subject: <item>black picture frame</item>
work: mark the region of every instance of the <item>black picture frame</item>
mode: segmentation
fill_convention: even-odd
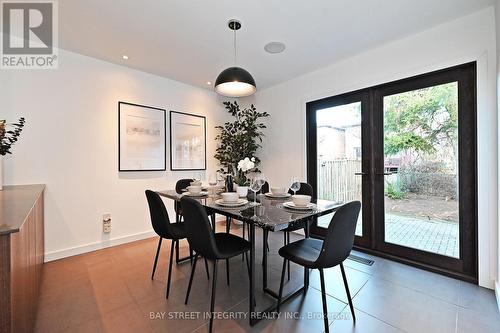
[[[207,136],[206,117],[201,115],[194,114],[176,111],[170,111],[169,116],[169,121],[170,129],[169,127],[170,135],[170,171],[203,171],[207,169],[207,149],[206,138]],[[186,116],[190,117],[199,118],[203,120],[203,148],[204,152],[203,161],[203,168],[182,168],[174,165],[174,139],[173,135],[174,131],[172,129],[172,119],[174,114]]]
[[[166,110],[161,108],[141,104],[119,101],[118,104],[118,172],[141,172],[162,171],[166,171],[166,130],[167,132],[166,123]],[[162,113],[161,117],[163,126],[162,145],[163,143],[162,156],[159,160],[161,160],[161,167],[155,168],[148,168],[150,167],[142,168],[132,168],[123,166],[122,163],[123,152],[122,145],[122,134],[123,134],[121,129],[122,125],[122,106],[136,107],[145,109],[150,110],[158,111]]]

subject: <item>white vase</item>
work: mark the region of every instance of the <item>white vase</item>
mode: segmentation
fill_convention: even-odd
[[[237,186],[237,189],[236,189],[239,196],[240,197],[246,197],[248,194],[248,187],[246,186]]]

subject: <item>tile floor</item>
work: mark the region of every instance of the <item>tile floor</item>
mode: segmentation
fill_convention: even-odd
[[[35,332],[195,332],[207,332],[208,328],[204,313],[209,310],[210,284],[201,265],[197,268],[189,305],[183,305],[190,271],[189,263],[174,265],[171,294],[167,301],[164,295],[169,243],[165,241],[155,278],[151,281],[150,274],[158,239],[149,239],[45,264]],[[356,325],[352,322],[339,269],[335,268],[325,272],[331,332],[429,332],[500,332],[500,318],[493,291],[398,263],[360,253],[355,254],[376,260],[372,267],[348,260],[345,264],[357,318]],[[323,320],[317,317],[322,312],[318,271],[312,271],[310,286],[307,293],[284,305],[279,320],[263,320],[251,328],[246,318],[248,306],[248,274],[240,256],[231,260],[231,285],[227,288],[225,278],[225,266],[221,262],[216,299],[216,310],[223,319],[215,319],[213,332],[323,332]],[[282,242],[282,235],[270,233],[269,286],[277,291],[282,260],[276,253]],[[300,267],[292,265],[292,278],[285,287],[285,291],[300,286],[304,272]],[[256,255],[257,290],[261,290],[261,272],[260,259],[263,247],[259,243]],[[259,293],[256,300],[258,308],[272,304],[268,297]],[[240,227],[232,226],[232,232],[241,235]],[[187,247],[185,242],[181,247],[181,254],[186,255]]]

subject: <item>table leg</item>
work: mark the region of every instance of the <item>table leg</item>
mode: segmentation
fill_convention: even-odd
[[[252,327],[254,324],[253,316],[255,311],[255,226],[253,223],[249,223],[248,226],[249,235],[249,239],[251,244],[250,253],[250,282],[249,303],[249,323]]]
[[[309,269],[305,267],[304,268],[304,294],[306,293],[309,285]],[[305,238],[309,238],[309,232],[310,220],[306,221],[306,222],[304,230],[305,230]]]
[[[263,273],[263,289],[265,290],[267,287],[267,244],[266,240],[267,240],[269,230],[263,229],[263,255],[262,259]]]

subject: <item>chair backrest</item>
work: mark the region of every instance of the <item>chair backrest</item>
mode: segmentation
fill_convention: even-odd
[[[182,190],[186,189],[189,185],[190,187],[190,183],[193,182],[193,179],[181,179],[176,182],[175,189],[178,194],[181,194],[182,192]]]
[[[184,223],[186,224],[187,238],[191,248],[197,253],[208,259],[218,259],[219,255],[215,239],[215,235],[210,223],[208,216],[204,207],[199,203],[201,202],[185,196],[181,200],[181,204],[183,208],[184,216]]]
[[[311,185],[307,183],[301,182],[300,184],[300,188],[297,192],[296,190],[296,194],[313,196],[313,189]],[[291,190],[288,191],[289,194],[293,194],[293,191]]]
[[[146,190],[145,192],[149,208],[151,220],[152,225],[155,232],[161,237],[169,239],[177,239],[177,236],[170,226],[170,222],[168,214],[162,199],[156,192],[150,190]]]
[[[352,201],[340,207],[335,213],[328,227],[321,252],[316,262],[317,267],[326,268],[335,266],[343,262],[349,255],[354,244],[355,232],[357,221],[361,206],[360,201]]]
[[[193,182],[193,179],[181,179],[177,181],[175,187],[176,192],[179,194],[183,193],[183,190],[190,186],[190,183]],[[181,211],[181,207],[179,202],[178,201],[174,201],[174,209],[176,213],[180,213]]]
[[[266,180],[265,182],[262,186],[260,191],[256,192],[259,194],[264,194],[269,192],[270,190],[269,184]]]

